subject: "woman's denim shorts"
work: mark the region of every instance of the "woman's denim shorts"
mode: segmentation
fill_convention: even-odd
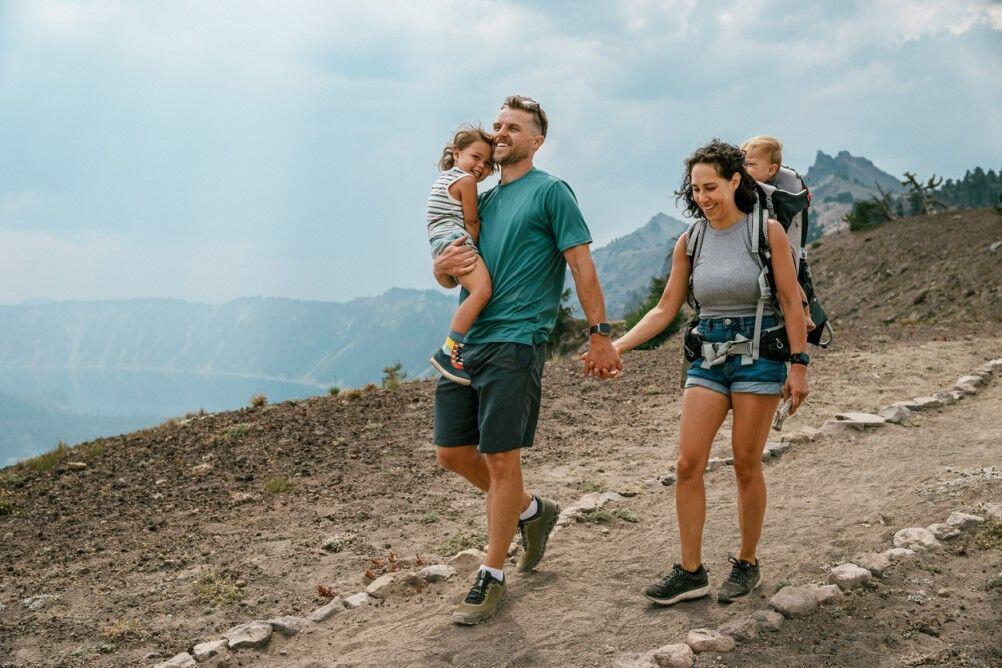
[[[703,357],[693,361],[688,369],[685,388],[700,386],[728,396],[732,392],[771,395],[781,395],[787,374],[786,363],[766,359],[761,357],[749,365],[741,366],[741,355],[730,355],[723,363],[708,369],[702,368]],[[740,333],[747,338],[753,338],[755,316],[743,317],[700,319],[698,329],[705,341],[714,343],[732,340]],[[778,323],[776,316],[764,316],[762,323],[763,329],[774,326]]]

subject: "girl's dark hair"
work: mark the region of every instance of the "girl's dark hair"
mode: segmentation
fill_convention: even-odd
[[[681,187],[675,193],[676,204],[681,200],[684,204],[683,215],[687,217],[703,217],[702,211],[692,195],[691,171],[696,164],[712,164],[719,176],[727,180],[731,179],[735,173],[740,173],[741,179],[734,196],[736,205],[743,213],[752,213],[757,197],[756,182],[744,169],[744,152],[738,147],[715,138],[707,144],[693,152],[684,162],[685,169]]]
[[[455,132],[450,143],[445,146],[439,161],[438,166],[441,171],[446,171],[450,169],[454,166],[454,161],[453,150],[463,150],[477,141],[485,141],[493,151],[493,136],[481,127],[468,124],[464,124]]]

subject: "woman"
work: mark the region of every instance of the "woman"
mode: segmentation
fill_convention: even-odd
[[[718,590],[718,601],[729,602],[751,593],[761,582],[756,552],[766,507],[766,489],[760,461],[773,417],[781,396],[791,398],[791,415],[808,395],[805,319],[787,235],[777,220],[767,222],[767,239],[771,252],[771,267],[788,338],[792,364],[788,373],[785,363],[760,356],[752,362],[749,344],[739,345],[754,336],[755,318],[760,296],[759,277],[761,269],[749,243],[753,212],[757,197],[754,180],[744,170],[742,152],[736,147],[715,139],[689,156],[681,188],[675,196],[685,204],[685,215],[706,219],[692,268],[687,250],[689,229],[675,244],[670,275],[660,302],[614,345],[620,354],[638,346],[662,331],[674,318],[688,294],[691,273],[693,294],[700,311],[698,333],[707,343],[736,342],[734,350],[711,365],[701,356],[691,363],[685,383],[676,474],[676,499],[682,558],[665,577],[643,590],[646,597],[663,606],[709,594],[709,579],[700,557],[706,505],[703,477],[713,439],[729,410],[733,410],[732,445],[737,482],[741,544],[737,559],[730,557],[732,572]],[[783,329],[770,303],[764,307],[762,329]],[[701,354],[713,356],[715,352],[702,345]],[[728,346],[717,346],[726,353]]]

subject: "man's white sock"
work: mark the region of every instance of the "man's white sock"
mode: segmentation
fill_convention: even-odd
[[[496,579],[503,582],[505,577],[504,571],[500,569],[496,569],[485,565],[481,565],[479,570],[488,572]]]
[[[520,514],[519,519],[523,521],[527,520],[531,518],[537,514],[539,506],[537,499],[534,495],[528,507]]]

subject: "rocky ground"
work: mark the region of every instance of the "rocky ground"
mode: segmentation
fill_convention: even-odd
[[[371,390],[173,421],[157,428],[92,443],[0,471],[0,666],[151,665],[244,621],[308,613],[334,595],[355,595],[385,570],[414,570],[484,542],[481,497],[434,465],[431,431],[432,384],[415,382],[396,390]],[[583,382],[573,361],[560,361],[547,366],[543,416],[535,447],[525,453],[527,484],[569,506],[588,492],[610,490],[634,494],[591,521],[570,524],[555,536],[539,573],[513,576],[507,610],[488,626],[460,630],[448,623],[448,611],[470,584],[461,576],[340,615],[309,633],[273,639],[263,651],[233,653],[217,665],[609,665],[620,657],[682,640],[688,628],[715,627],[744,609],[763,608],[779,584],[824,581],[828,566],[889,544],[898,528],[939,523],[951,512],[1002,500],[1000,382],[955,405],[921,414],[872,434],[844,435],[798,446],[767,467],[770,498],[761,552],[765,581],[761,595],[728,609],[706,601],[666,610],[650,607],[637,591],[668,567],[677,554],[673,491],[659,482],[675,460],[680,395],[677,341],[656,351],[630,354],[622,382]],[[917,665],[925,663],[991,665],[1001,662],[998,617],[1002,595],[988,583],[1002,568],[1000,546],[980,546],[969,533],[908,570],[892,571],[811,618],[793,621],[730,654],[699,654],[699,665]],[[802,411],[787,421],[786,433],[818,425],[842,410],[877,411],[882,405],[952,386],[957,376],[1002,353],[1002,337],[997,336],[999,265],[986,247],[1002,233],[1002,217],[984,211],[972,217],[971,247],[951,252],[962,280],[976,263],[987,286],[975,289],[976,309],[946,307],[935,325],[910,315],[918,296],[899,288],[881,303],[903,319],[829,298],[841,334],[837,348],[820,354],[811,368],[812,397]],[[931,222],[921,220],[912,228],[825,238],[815,253],[820,285],[859,275],[855,288],[869,305],[885,290],[851,245],[914,258],[937,244]],[[715,583],[726,575],[726,556],[736,548],[734,474],[724,467],[709,474],[706,560]],[[935,272],[927,277],[932,305],[952,288]],[[713,455],[726,456],[729,431],[725,423]]]

